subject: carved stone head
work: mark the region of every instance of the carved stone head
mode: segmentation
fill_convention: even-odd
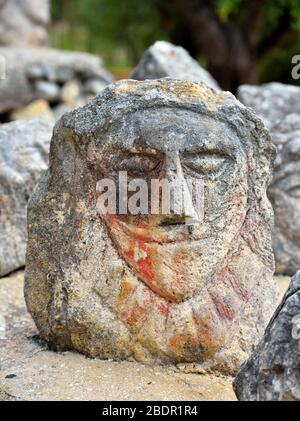
[[[28,307],[43,337],[57,349],[73,348],[90,355],[105,358],[134,358],[140,361],[201,362],[224,371],[235,371],[250,349],[258,340],[274,308],[273,257],[271,246],[272,212],[266,193],[271,174],[274,151],[267,132],[260,120],[229,93],[216,93],[202,84],[169,80],[137,81],[125,80],[109,86],[88,105],[67,114],[57,123],[51,145],[50,168],[31,200],[29,208],[29,234],[25,294]],[[161,205],[162,197],[159,193],[156,212],[152,212],[150,196],[153,180],[174,183],[171,198],[183,187],[184,207],[175,212],[175,198],[166,212]],[[104,192],[102,180],[109,180],[108,187],[116,186],[112,196],[116,211],[103,212],[105,201],[98,202]],[[124,193],[128,203],[134,204],[135,213],[124,209]]]

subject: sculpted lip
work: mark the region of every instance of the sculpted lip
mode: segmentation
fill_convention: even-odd
[[[184,222],[163,222],[162,224],[154,225],[146,224],[146,223],[138,225],[125,222],[111,215],[107,219],[109,225],[117,227],[129,236],[133,236],[140,239],[146,243],[169,243],[201,240],[209,237],[207,233],[197,234],[197,238],[193,238],[192,233],[196,224],[191,225]]]

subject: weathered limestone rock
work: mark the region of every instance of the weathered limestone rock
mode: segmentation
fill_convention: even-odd
[[[11,46],[32,46],[45,45],[47,42],[47,37],[45,27],[49,23],[50,17],[49,8],[50,10],[49,0],[0,0],[0,45]]]
[[[272,140],[276,145],[280,145],[292,139],[296,138],[300,138],[300,114],[296,114],[292,113],[287,115],[282,119],[277,121],[272,126],[271,134]]]
[[[47,167],[48,157],[48,152],[52,130],[50,125],[36,120],[30,121],[21,121],[0,125],[0,240],[0,276],[7,274],[23,266],[25,262],[26,235],[26,216],[28,199],[38,181]]]
[[[238,90],[238,99],[245,105],[254,109],[264,122],[269,129],[279,120],[281,120],[289,114],[293,113],[296,114],[300,114],[300,87],[276,82],[272,82],[260,86],[248,85],[241,85]]]
[[[0,114],[11,111],[24,106],[37,99],[44,99],[50,102],[60,101],[64,102],[64,87],[71,80],[76,80],[84,95],[85,93],[85,86],[90,80],[94,81],[96,80],[101,82],[102,86],[111,83],[113,78],[108,72],[104,70],[98,57],[86,53],[66,52],[48,48],[40,49],[34,49],[0,48],[0,56],[4,57],[6,64],[6,79],[0,80]]]
[[[272,278],[274,266],[271,244],[272,210],[266,195],[275,151],[268,134],[260,119],[227,92],[215,93],[202,83],[166,80],[142,81],[125,80],[109,86],[89,104],[64,115],[55,127],[51,147],[49,169],[30,199],[28,228],[29,236],[26,267],[25,296],[28,308],[43,338],[54,349],[75,349],[89,356],[118,359],[133,359],[144,362],[196,362],[205,367],[233,373],[257,343],[274,309],[276,293]],[[127,172],[130,180],[142,179],[148,187],[152,179],[200,182],[204,183],[204,219],[199,223],[190,216],[195,206],[189,190],[190,205],[179,214],[161,211],[158,215],[123,213],[119,207],[116,214],[104,214],[99,202],[98,182],[104,178],[119,184],[120,171]]]
[[[139,63],[133,72],[130,78],[138,80],[153,79],[169,77],[175,79],[201,82],[205,82],[210,87],[219,90],[220,88],[216,80],[192,58],[184,48],[177,46],[165,41],[158,41],[147,50]]]
[[[234,382],[234,390],[239,400],[263,401],[300,400],[300,360],[299,356],[300,348],[300,271],[295,274],[284,297],[268,325],[263,338],[251,357],[242,366]]]
[[[269,196],[273,206],[275,215],[275,225],[273,237],[273,243],[276,265],[276,272],[281,273],[294,274],[300,267],[300,171],[299,167],[300,159],[300,88],[296,86],[273,83],[260,86],[243,85],[239,89],[239,99],[247,106],[252,107],[265,122],[270,130],[272,140],[278,147],[278,154],[274,174],[274,179],[269,190]]]
[[[278,153],[275,164],[274,178],[269,189],[269,197],[273,205],[275,218],[275,224],[273,236],[273,246],[275,255],[276,269],[278,273],[294,274],[300,267],[300,133],[296,130],[285,134],[285,142],[278,146]]]

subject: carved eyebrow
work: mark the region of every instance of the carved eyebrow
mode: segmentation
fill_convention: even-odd
[[[185,141],[183,146],[178,148],[179,154],[189,153],[192,154],[217,154],[234,158],[239,148],[239,144],[235,143],[235,139],[230,140],[230,139],[224,141],[219,134],[207,137],[199,144],[198,136],[194,134],[191,137],[190,141]],[[144,154],[161,158],[167,151],[163,142],[160,144],[153,144],[152,140],[145,137],[136,137],[127,148],[122,148],[124,152],[132,154]]]
[[[229,151],[225,148],[202,148],[204,147],[198,149],[185,150],[181,152],[184,157],[202,155],[208,155],[206,156],[213,155],[217,155],[223,157],[232,158],[232,153],[228,152]]]

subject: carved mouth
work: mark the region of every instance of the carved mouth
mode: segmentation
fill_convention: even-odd
[[[145,243],[153,243],[162,244],[188,242],[198,240],[202,240],[208,238],[207,233],[200,235],[197,232],[197,238],[194,238],[193,234],[196,227],[196,224],[187,223],[182,220],[180,221],[166,219],[155,225],[149,225],[141,226],[116,219],[114,219],[114,224],[108,224],[113,227],[117,222],[117,226],[128,236],[139,239]]]

